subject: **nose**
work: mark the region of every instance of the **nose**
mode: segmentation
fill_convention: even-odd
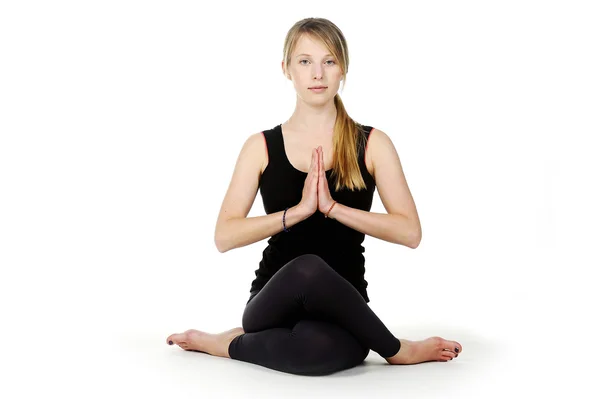
[[[323,74],[322,69],[323,68],[319,65],[318,64],[315,68],[314,73],[314,79],[319,80],[321,79]]]

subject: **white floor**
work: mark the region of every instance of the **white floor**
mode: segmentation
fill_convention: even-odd
[[[83,260],[84,269],[38,269],[36,278],[27,278],[23,268],[20,286],[9,286],[10,280],[2,281],[10,289],[3,292],[4,327],[0,331],[2,371],[0,398],[60,397],[65,398],[293,398],[317,397],[438,398],[529,398],[547,394],[577,398],[596,397],[597,392],[589,388],[595,384],[598,330],[594,318],[597,298],[596,280],[578,271],[592,268],[594,260],[586,255],[533,251],[486,257],[483,251],[446,250],[442,255],[454,261],[434,260],[427,251],[398,250],[404,266],[391,266],[386,259],[393,252],[372,252],[369,272],[371,307],[396,337],[416,340],[436,335],[461,342],[464,352],[452,362],[391,367],[372,350],[363,365],[328,376],[308,377],[287,374],[252,364],[183,350],[165,343],[168,334],[194,328],[214,333],[239,326],[254,268],[243,264],[254,249],[250,248],[235,253],[207,255],[203,264],[181,262],[177,257],[139,260],[125,256],[108,268],[95,267],[93,259]],[[167,260],[179,266],[166,269]]]
[[[461,341],[467,349],[458,359],[445,363],[429,363],[411,366],[390,366],[372,350],[363,365],[327,376],[309,377],[291,375],[248,363],[185,351],[173,347],[156,345],[162,336],[145,335],[140,339],[137,335],[123,335],[119,341],[124,368],[136,370],[131,377],[143,380],[151,376],[150,381],[142,384],[131,393],[161,396],[157,392],[182,398],[205,397],[267,398],[352,397],[359,398],[376,397],[380,398],[411,397],[465,397],[476,388],[480,393],[485,381],[491,383],[494,379],[494,363],[502,364],[501,345],[465,331],[454,331],[452,335],[461,337]],[[414,330],[411,335],[424,335],[424,331]]]
[[[42,324],[35,334],[20,336],[18,328],[10,335],[13,340],[5,343],[6,351],[3,358],[10,371],[2,385],[3,398],[32,397],[91,398],[327,398],[335,397],[346,398],[528,398],[554,393],[561,397],[573,393],[576,398],[597,397],[587,388],[592,382],[595,367],[590,359],[578,355],[566,344],[574,336],[593,338],[577,332],[553,342],[547,336],[535,341],[536,333],[518,328],[503,340],[466,328],[445,328],[441,325],[428,324],[417,327],[390,323],[390,330],[410,339],[419,339],[433,334],[455,338],[463,344],[464,351],[458,359],[445,363],[430,363],[408,366],[390,366],[372,350],[363,365],[328,376],[307,377],[291,375],[248,363],[183,350],[165,343],[166,334],[179,329],[157,324],[134,327],[115,318],[113,325],[99,323],[95,327],[84,321],[78,328],[76,321],[64,328]],[[519,311],[514,307],[506,311]]]

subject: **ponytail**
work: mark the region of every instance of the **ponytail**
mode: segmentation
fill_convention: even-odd
[[[337,111],[337,115],[334,127],[333,142],[333,167],[332,176],[335,180],[335,190],[338,191],[342,188],[346,188],[352,191],[366,189],[366,185],[362,176],[358,160],[359,148],[366,148],[366,138],[362,131],[362,125],[352,120],[347,113],[340,96],[336,94],[334,99],[334,103]]]

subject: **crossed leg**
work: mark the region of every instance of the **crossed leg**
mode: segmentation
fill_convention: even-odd
[[[257,364],[277,370],[299,374],[326,374],[360,364],[368,354],[369,350],[374,350],[390,364],[411,364],[429,361],[447,361],[457,356],[463,348],[456,342],[434,337],[421,341],[398,340],[386,327],[370,308],[358,291],[317,255],[307,254],[295,258],[280,269],[259,292],[248,301],[242,319],[243,328],[238,328],[219,334],[207,334],[191,329],[182,334],[174,334],[167,338],[187,350],[196,350]],[[220,345],[220,350],[210,349]],[[212,339],[213,345],[207,344]]]

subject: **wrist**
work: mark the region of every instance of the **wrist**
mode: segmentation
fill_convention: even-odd
[[[328,218],[332,219],[336,219],[335,215],[335,211],[339,204],[338,202],[334,200],[329,206],[327,211],[324,214],[325,217]]]
[[[311,216],[312,213],[299,204],[293,207],[292,207],[288,210],[288,214],[291,212],[301,220],[304,220]]]

